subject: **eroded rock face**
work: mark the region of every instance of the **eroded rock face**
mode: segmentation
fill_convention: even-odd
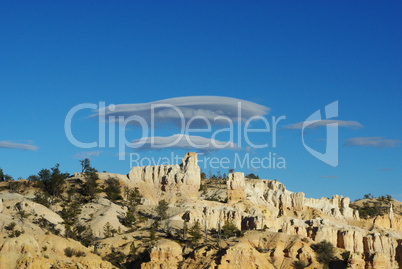
[[[229,173],[227,183],[227,193],[228,201],[236,202],[238,201],[245,200],[245,184],[244,173],[238,172],[234,172],[236,173]]]
[[[351,268],[376,268],[399,268],[398,253],[398,248],[402,242],[395,238],[389,236],[371,232],[352,226],[332,222],[327,219],[314,219],[305,221],[296,219],[292,219],[284,224],[282,230],[286,233],[292,235],[299,235],[310,238],[316,242],[320,242],[325,240],[330,242],[337,247],[349,251],[353,254],[351,258]]]
[[[181,246],[177,243],[173,241],[169,240],[164,240],[164,239],[157,242],[155,246],[151,249],[150,256],[150,261],[141,265],[142,269],[165,268],[178,268],[178,264],[182,259],[182,250]]]
[[[241,228],[242,217],[243,211],[238,207],[217,205],[213,203],[211,203],[205,206],[195,205],[190,209],[185,212],[181,215],[181,219],[189,223],[189,225],[193,225],[195,222],[199,222],[201,226],[207,225],[208,229],[218,229],[219,225],[222,227],[226,222],[230,222],[234,224],[237,228]]]
[[[171,193],[169,194],[183,193],[189,197],[198,197],[198,191],[200,187],[200,183],[201,179],[200,174],[200,169],[197,163],[198,163],[197,154],[192,152],[187,152],[183,158],[181,165],[163,165],[139,167],[133,167],[129,173],[128,180],[133,186],[144,184],[153,190],[158,190],[154,192],[154,196],[158,196],[158,191],[162,193]]]
[[[330,216],[334,217],[338,219],[354,219],[359,220],[358,212],[349,207],[350,203],[350,198],[341,196],[335,195],[330,199],[322,197],[321,199],[307,198],[303,201],[305,205],[310,207],[315,208]]]
[[[261,254],[253,248],[248,244],[243,243],[239,243],[234,246],[227,249],[225,255],[222,256],[221,261],[217,268],[221,269],[240,268],[250,269],[255,268],[275,268],[266,258],[265,256]]]

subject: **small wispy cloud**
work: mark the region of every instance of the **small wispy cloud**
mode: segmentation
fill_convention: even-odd
[[[176,134],[171,136],[165,137],[148,137],[140,139],[134,140],[130,146],[130,147],[135,148],[141,150],[147,150],[152,149],[154,150],[170,148],[187,149],[196,149],[202,152],[207,152],[220,150],[225,149],[238,149],[238,147],[235,143],[228,141],[222,141],[214,139],[197,136],[188,135],[182,134]]]
[[[384,168],[379,171],[383,172],[390,171],[393,169],[391,168]]]
[[[321,176],[321,178],[329,179],[333,179],[338,178],[338,176],[330,175],[328,176]]]
[[[327,126],[328,124],[332,124],[337,123],[339,128],[340,127],[345,127],[357,129],[357,128],[361,128],[364,126],[363,125],[356,121],[352,121],[334,120],[321,120],[317,121],[309,121],[301,122],[293,124],[285,125],[284,128],[287,129],[302,129],[304,124],[305,128],[315,128],[323,126]]]
[[[92,156],[96,157],[100,155],[103,152],[101,151],[91,151],[87,152],[80,152],[74,155],[73,157],[76,158],[83,159],[88,158]]]
[[[354,146],[361,147],[372,147],[387,148],[394,147],[398,146],[401,142],[400,140],[394,139],[385,139],[381,137],[357,137],[353,138],[345,139],[344,146],[351,147],[356,147]]]
[[[17,143],[9,141],[0,141],[0,148],[14,149],[25,150],[35,151],[39,148],[36,146],[31,144]]]

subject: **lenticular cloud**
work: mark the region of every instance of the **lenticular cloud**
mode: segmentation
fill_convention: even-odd
[[[104,115],[107,121],[115,121],[120,117],[127,118],[131,116],[142,117],[145,121],[150,122],[152,117],[155,122],[161,121],[165,123],[170,121],[185,120],[196,118],[217,122],[229,121],[227,120],[236,121],[238,120],[245,121],[252,117],[265,115],[269,112],[270,108],[256,103],[240,99],[216,96],[191,96],[187,97],[180,97],[161,100],[147,103],[121,104],[101,108],[92,116],[99,116]]]
[[[158,137],[158,136],[139,139],[133,141],[130,147],[137,148],[141,150],[158,149],[170,148],[189,149],[196,149],[202,152],[207,152],[219,150],[224,149],[236,149],[238,148],[236,144],[232,142],[228,141],[222,141],[214,139],[197,136],[188,135],[182,134],[176,134],[171,136],[165,137]]]

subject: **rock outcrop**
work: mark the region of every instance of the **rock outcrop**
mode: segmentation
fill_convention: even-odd
[[[189,152],[184,155],[181,165],[163,165],[139,167],[133,167],[129,173],[128,180],[130,185],[145,189],[155,190],[154,196],[160,196],[164,194],[169,194],[174,195],[179,194],[185,194],[187,197],[198,198],[198,191],[200,187],[201,176],[200,175],[200,169],[198,164],[197,153]]]
[[[238,201],[245,200],[245,184],[244,173],[238,172],[234,172],[236,173],[229,173],[227,183],[227,193],[228,201],[236,202]]]
[[[166,268],[178,268],[178,264],[182,259],[182,250],[181,246],[177,243],[173,241],[163,239],[157,242],[150,252],[150,261],[142,264],[141,267],[143,269]]]

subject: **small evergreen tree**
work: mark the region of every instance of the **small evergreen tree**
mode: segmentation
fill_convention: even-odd
[[[105,181],[106,185],[105,190],[104,190],[108,198],[109,199],[114,202],[115,201],[122,199],[120,186],[120,182],[115,178],[110,177]]]
[[[81,160],[79,161],[81,165],[82,169],[82,173],[86,172],[88,168],[92,167],[90,165],[90,159],[88,158],[83,159],[85,160]]]
[[[82,190],[83,195],[89,197],[90,199],[94,199],[99,185],[97,181],[98,181],[99,177],[96,169],[91,167],[89,167],[85,170],[84,175],[85,181],[83,185]]]
[[[157,216],[158,216],[160,221],[166,219],[167,215],[167,211],[169,207],[167,206],[169,205],[165,200],[160,200],[156,209]]]
[[[3,171],[0,167],[0,181],[5,181],[5,176]]]
[[[108,222],[104,225],[103,230],[105,238],[113,237],[116,232],[117,234],[117,230],[113,228],[113,226]]]
[[[152,226],[151,224],[150,231],[150,240],[152,245],[153,245],[156,239],[156,235],[154,223]]]
[[[199,241],[202,237],[202,231],[199,223],[198,221],[193,224],[193,225],[189,230],[188,232],[191,237],[191,242],[193,246],[198,246],[198,243]]]
[[[232,221],[225,221],[224,225],[222,227],[222,234],[226,239],[233,236],[240,236],[241,234],[241,232]]]

